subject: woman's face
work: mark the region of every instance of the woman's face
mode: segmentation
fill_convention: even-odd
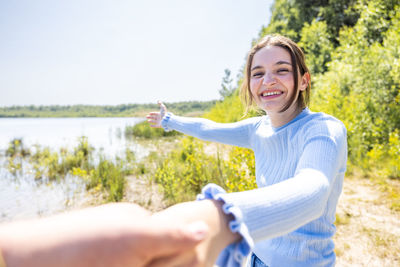
[[[285,107],[293,94],[298,94],[298,92],[294,92],[294,84],[293,71],[291,58],[289,52],[283,48],[276,46],[266,46],[257,51],[254,56],[251,64],[250,81],[250,88],[252,96],[259,108],[262,109],[268,113],[279,112]],[[300,81],[299,82],[299,90],[305,90]]]

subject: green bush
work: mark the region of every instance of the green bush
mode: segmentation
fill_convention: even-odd
[[[6,156],[10,157],[14,157],[18,156],[23,157],[28,156],[30,155],[30,151],[24,147],[23,140],[20,138],[15,138],[9,142],[8,147],[6,151]]]
[[[252,150],[234,147],[228,153],[228,160],[223,160],[221,155],[227,151],[217,151],[213,154],[207,154],[204,150],[204,146],[209,144],[198,140],[191,137],[187,137],[181,140],[181,146],[168,154],[165,159],[158,167],[155,174],[155,181],[161,185],[164,196],[168,204],[174,204],[179,202],[193,200],[205,185],[209,183],[214,183],[220,185],[229,192],[248,190],[256,187],[255,180],[254,157]]]
[[[340,45],[332,55],[333,61],[328,64],[329,70],[323,74],[316,77],[314,81],[314,92],[312,106],[313,110],[324,111],[337,117],[345,123],[348,131],[349,155],[351,163],[362,168],[367,172],[376,167],[386,169],[385,173],[391,173],[400,159],[395,153],[388,154],[394,144],[390,139],[400,128],[400,75],[399,52],[400,40],[400,16],[398,7],[393,11],[382,8],[384,1],[374,1],[369,3],[363,11],[359,20],[353,28],[343,28],[340,35]],[[394,158],[383,165],[377,162],[371,160],[377,158],[379,153],[379,158]],[[374,28],[371,24],[376,16],[382,17],[376,22],[380,24]],[[370,33],[372,26],[374,34]]]
[[[330,36],[328,32],[326,21],[317,21],[314,19],[311,24],[306,23],[302,29],[301,34],[301,39],[299,44],[303,49],[306,55],[307,61],[307,65],[311,73],[314,75],[325,72],[327,69],[327,63],[331,61],[331,54],[330,54],[333,50],[333,44],[330,40]]]
[[[238,147],[233,147],[229,153],[229,160],[224,162],[224,185],[228,192],[235,192],[249,190],[257,188],[255,174],[255,164],[254,153],[249,149],[242,148]]]
[[[87,189],[96,188],[107,192],[107,200],[111,202],[121,201],[124,195],[125,186],[126,184],[125,175],[122,162],[114,163],[101,157],[99,162],[97,166],[91,171],[88,178]]]
[[[207,183],[214,182],[220,178],[220,166],[215,158],[206,154],[204,151],[203,143],[191,137],[182,139],[181,146],[169,154],[161,165],[157,170],[155,174],[155,181],[162,186],[164,195],[170,205],[179,202],[191,200],[196,196]]]
[[[23,165],[24,160],[23,159],[30,156],[30,150],[24,147],[23,140],[19,138],[15,138],[9,142],[8,147],[5,154],[7,158],[6,165],[6,167],[11,174],[16,175],[20,173],[21,173]]]
[[[167,132],[165,131],[161,128],[154,128],[150,127],[146,120],[142,122],[137,124],[133,126],[129,126],[125,128],[125,136],[128,137],[139,137],[149,139],[164,137],[171,136],[175,136],[180,135],[180,133],[176,131],[171,131]]]
[[[244,106],[241,101],[238,95],[238,91],[236,90],[233,95],[225,98],[223,102],[218,102],[209,112],[205,114],[205,117],[214,121],[225,123],[234,122],[239,120],[243,118],[244,112]]]

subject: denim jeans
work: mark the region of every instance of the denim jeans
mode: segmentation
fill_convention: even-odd
[[[263,263],[254,253],[252,253],[250,261],[250,267],[269,267]]]

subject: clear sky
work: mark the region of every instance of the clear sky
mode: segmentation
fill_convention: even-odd
[[[256,38],[262,26],[269,23],[271,0],[71,0],[65,1],[43,0],[18,0],[14,1],[0,1],[0,106],[23,105],[55,105],[88,104],[111,105],[133,103],[151,103],[159,99],[168,102],[218,99],[225,68],[231,69],[233,78],[239,73],[245,62],[246,55],[251,46],[252,39]]]

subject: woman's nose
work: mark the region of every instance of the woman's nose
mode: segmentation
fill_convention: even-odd
[[[263,83],[264,85],[268,85],[276,83],[276,81],[274,75],[270,73],[265,73],[264,77],[263,78]]]

